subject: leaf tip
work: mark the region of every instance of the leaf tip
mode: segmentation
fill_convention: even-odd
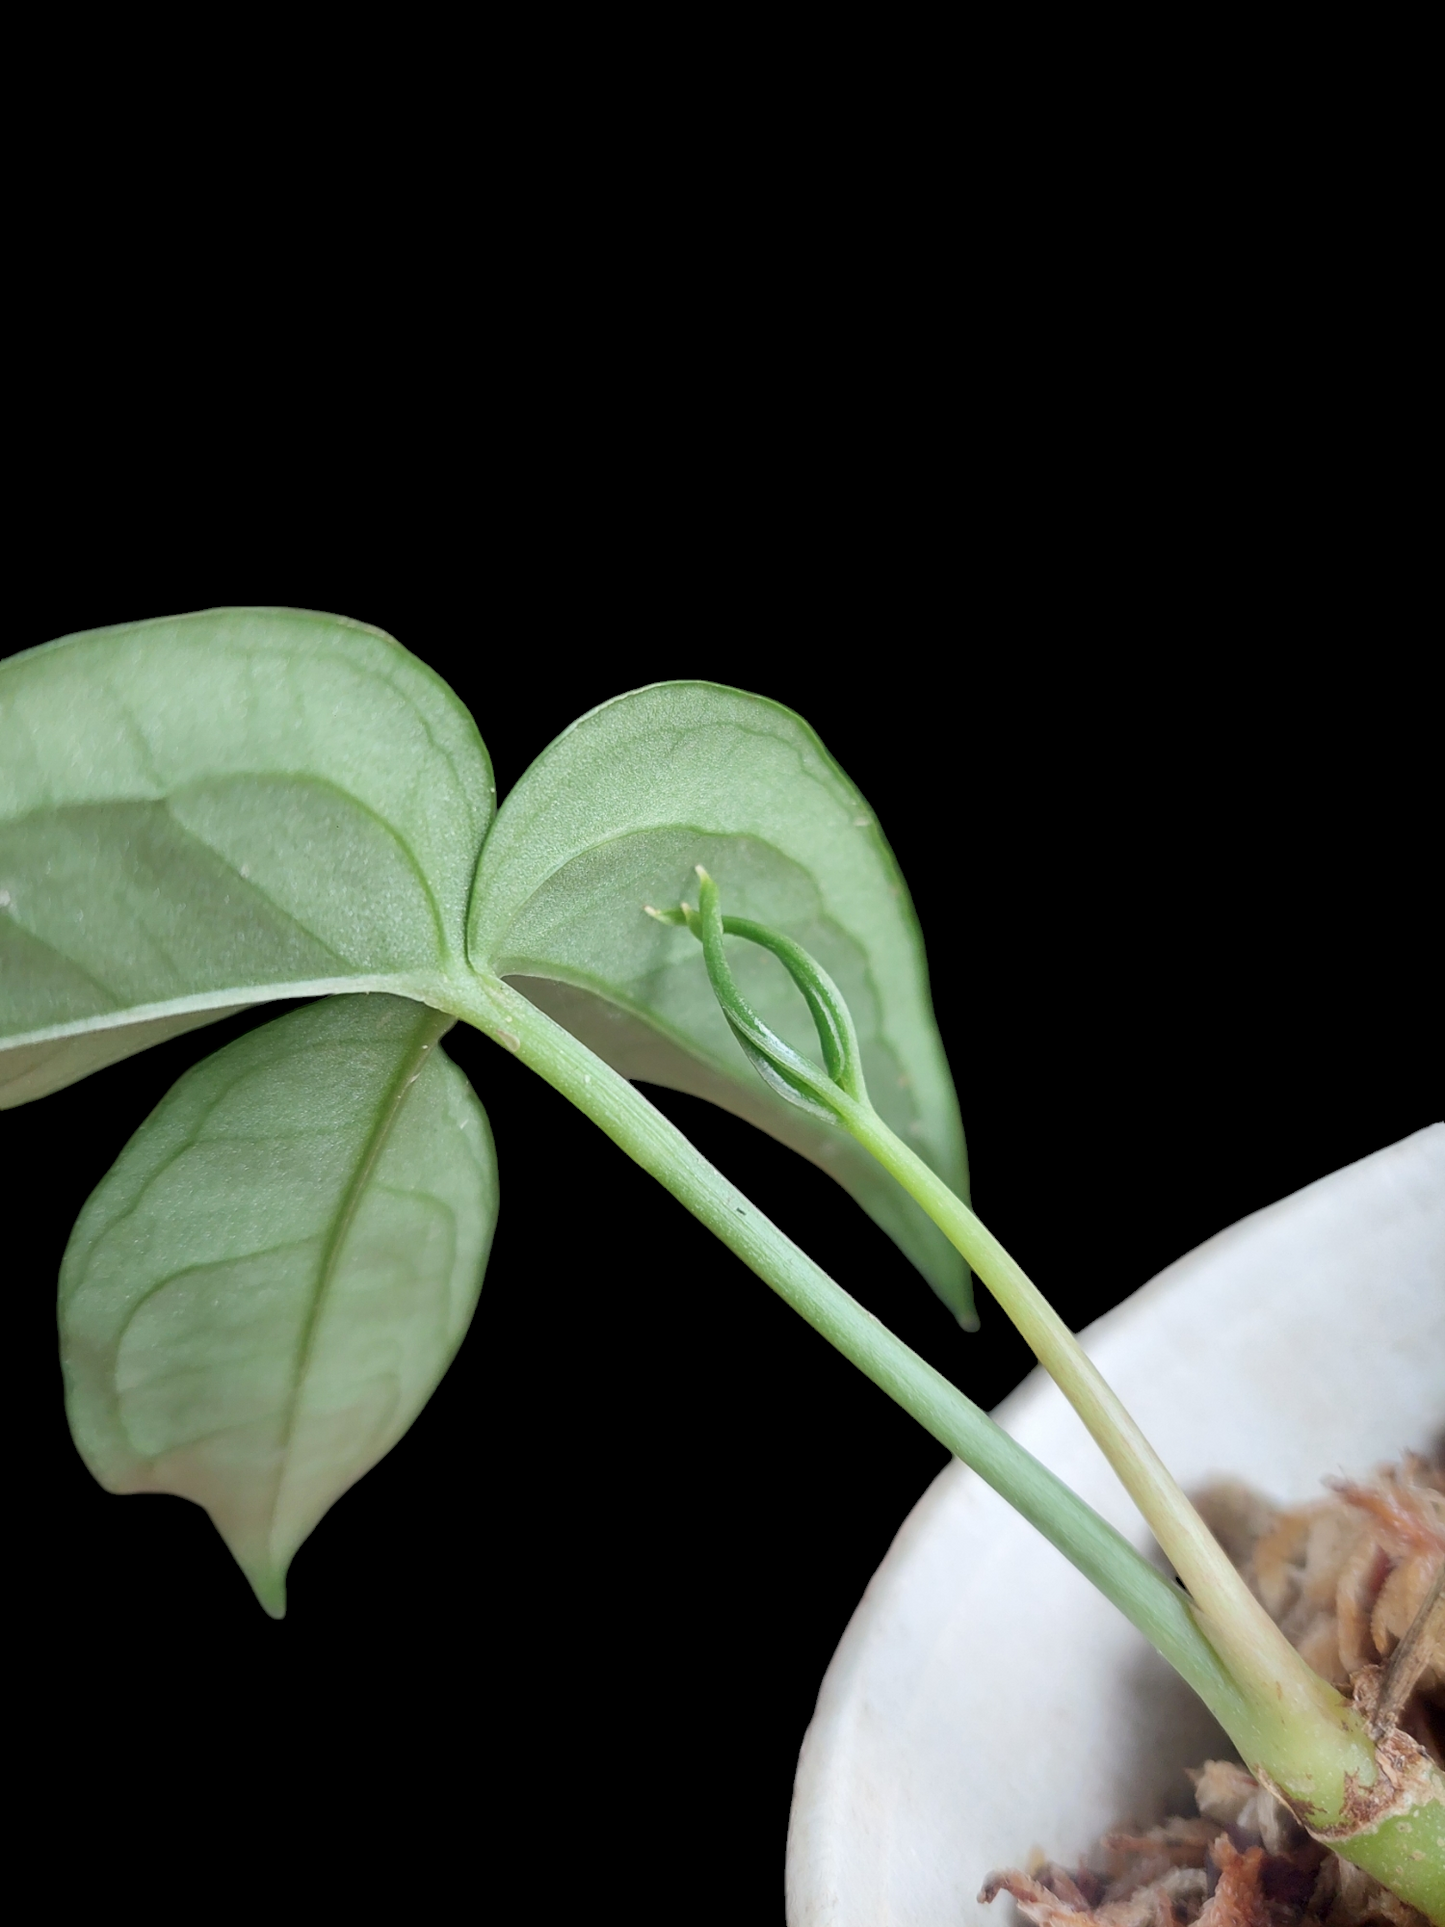
[[[268,1616],[278,1621],[285,1618],[287,1606],[285,1569],[244,1565],[243,1570],[258,1601]]]

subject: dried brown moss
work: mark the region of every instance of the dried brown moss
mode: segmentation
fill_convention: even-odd
[[[1308,1507],[1277,1509],[1238,1485],[1219,1485],[1198,1500],[1199,1510],[1277,1623],[1315,1670],[1348,1695],[1369,1669],[1386,1665],[1421,1607],[1445,1556],[1445,1470],[1411,1453],[1399,1467],[1384,1467],[1371,1483],[1335,1482],[1330,1496]],[[1445,1650],[1432,1651],[1398,1722],[1421,1745],[1439,1765],[1445,1764]]]
[[[986,1903],[1005,1891],[1038,1927],[1287,1927],[1425,1927],[1424,1918],[1358,1869],[1310,1838],[1287,1811],[1238,1764],[1213,1760],[1193,1774],[1198,1817],[1173,1819],[1144,1830],[1119,1829],[1104,1837],[1094,1864],[1069,1870],[1052,1863],[993,1874],[979,1896]],[[1440,1467],[1412,1455],[1366,1484],[1337,1483],[1327,1498],[1305,1508],[1279,1509],[1238,1484],[1219,1485],[1202,1498],[1200,1510],[1261,1601],[1312,1666],[1341,1689],[1369,1698],[1445,1561],[1445,1478]],[[1445,1730],[1445,1650],[1431,1648],[1398,1723],[1440,1763]]]

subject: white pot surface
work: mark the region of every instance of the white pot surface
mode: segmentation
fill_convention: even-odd
[[[871,1582],[831,1662],[801,1751],[788,1840],[787,1887],[789,1927],[1010,1927],[1011,1902],[981,1908],[975,1896],[991,1869],[1023,1864],[1035,1846],[1065,1862],[1082,1857],[1109,1826],[1192,1810],[1183,1767],[1233,1752],[1212,1719],[1152,1649],[1074,1570],[975,1475],[954,1460],[920,1499]],[[1259,1212],[1192,1251],[1087,1330],[1082,1341],[1187,1490],[1227,1474],[1292,1504],[1321,1497],[1324,1476],[1364,1474],[1408,1448],[1433,1450],[1445,1421],[1445,1125],[1432,1126]],[[1049,1380],[1037,1370],[996,1411],[1005,1428],[1143,1550],[1153,1541],[1082,1425]]]

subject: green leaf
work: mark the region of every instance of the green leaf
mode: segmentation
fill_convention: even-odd
[[[581,718],[537,759],[500,810],[481,861],[468,932],[473,966],[512,978],[526,995],[626,1076],[705,1096],[796,1148],[834,1176],[897,1242],[957,1314],[968,1311],[967,1273],[958,1254],[914,1202],[838,1125],[807,1116],[763,1088],[732,1035],[711,991],[701,950],[689,934],[645,914],[696,898],[698,864],[715,877],[729,911],[782,930],[817,958],[838,986],[854,1016],[870,1095],[882,1116],[953,1189],[966,1196],[966,1156],[955,1094],[932,1013],[922,940],[900,872],[869,807],[804,721],[776,703],[713,684],[663,684],[617,699]],[[806,1006],[776,957],[750,945],[731,956],[739,987],[764,1020],[796,1049],[812,1055],[818,1048]]]
[[[186,1073],[133,1137],[80,1216],[66,1252],[59,1285],[62,1358],[72,1435],[91,1472],[111,1492],[175,1492],[204,1505],[267,1610],[282,1615],[288,1562],[329,1506],[400,1439],[440,1380],[463,1337],[476,1304],[497,1210],[496,1163],[486,1116],[462,1073],[435,1047],[451,1020],[414,1002],[381,995],[329,998],[260,1027]]]
[[[464,955],[464,915],[477,857],[495,806],[490,765],[470,714],[435,674],[381,632],[329,616],[282,610],[220,610],[69,636],[0,664],[0,1107],[26,1102],[150,1044],[261,1000],[377,988],[425,999]]]

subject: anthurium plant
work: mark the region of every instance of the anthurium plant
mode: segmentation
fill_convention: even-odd
[[[1253,1769],[1319,1838],[1436,1919],[1445,1918],[1445,1783],[1395,1721],[1411,1646],[1369,1706],[1349,1703],[1309,1668],[1272,1624],[1048,1302],[970,1209],[959,1107],[931,1011],[923,945],[898,868],[866,801],[799,716],[763,698],[705,682],[662,683],[585,714],[532,765],[498,811],[489,759],[472,717],[439,676],[381,632],[327,615],[237,608],[69,636],[0,665],[0,1105],[27,1104],[162,1040],[264,1002],[307,1000],[187,1071],[124,1148],[80,1215],[61,1268],[59,1309],[68,1416],[80,1454],[108,1490],[177,1492],[204,1505],[267,1612],[283,1614],[288,1563],[329,1506],[402,1437],[447,1369],[476,1306],[499,1203],[492,1125],[443,1043],[453,1024],[471,1024],[576,1105],[862,1371],[1007,1498],[1118,1606],[1208,1703]],[[883,1327],[731,1185],[636,1087],[634,1079],[698,1094],[748,1119],[820,1165],[892,1237],[966,1332],[975,1328],[972,1276],[982,1280],[1083,1417],[1176,1568],[1173,1585],[937,1371]]]

